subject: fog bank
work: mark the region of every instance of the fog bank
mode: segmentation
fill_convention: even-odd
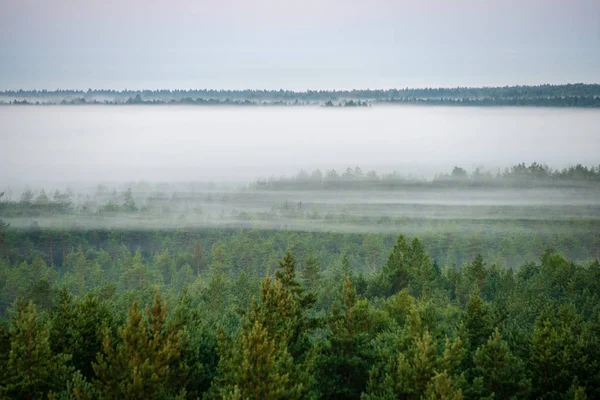
[[[523,161],[537,161],[558,168],[577,163],[595,165],[599,163],[600,137],[600,110],[516,108],[454,108],[409,106],[397,107],[380,106],[367,109],[258,109],[131,106],[127,107],[48,107],[0,108],[1,158],[0,183],[6,185],[53,183],[75,183],[116,182],[130,180],[166,181],[170,182],[207,180],[247,182],[258,177],[296,173],[299,169],[328,168],[342,169],[352,164],[384,172],[395,170],[405,174],[429,178],[456,165],[471,169],[479,165],[502,168]]]

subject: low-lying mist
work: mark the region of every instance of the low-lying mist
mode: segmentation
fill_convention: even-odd
[[[17,229],[133,229],[234,228],[374,233],[390,233],[399,231],[415,235],[434,230],[440,232],[491,230],[497,233],[519,232],[523,233],[565,228],[575,232],[600,232],[600,170],[579,166],[559,171],[534,163],[514,166],[499,175],[483,174],[480,169],[470,173],[455,167],[451,174],[438,174],[434,180],[411,180],[392,175],[379,175],[373,171],[364,176],[360,168],[348,169],[340,175],[330,170],[324,175],[302,172],[293,177],[268,180],[257,180],[243,187],[235,187],[226,183],[159,183],[139,182],[110,185],[105,184],[79,191],[31,187],[21,192],[5,190],[0,198],[0,217]]]
[[[0,185],[13,187],[29,185],[67,184],[89,188],[100,182],[151,181],[179,182],[209,180],[233,182],[242,185],[260,177],[295,174],[299,169],[342,169],[349,165],[385,172],[399,171],[403,174],[430,179],[438,172],[450,170],[455,164],[471,170],[481,164],[493,170],[524,161],[534,160],[560,168],[576,163],[598,165],[600,110],[521,108],[456,108],[403,106],[342,109],[312,108],[205,108],[178,106],[153,107],[149,106],[49,106],[45,107],[0,107],[0,128],[2,132]]]

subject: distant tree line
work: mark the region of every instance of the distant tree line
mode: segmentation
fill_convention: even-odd
[[[558,85],[488,87],[426,88],[413,88],[378,90],[313,90],[301,91],[279,90],[133,90],[32,90],[0,91],[0,104],[11,105],[31,105],[52,104],[79,105],[90,104],[182,104],[205,105],[277,105],[298,106],[302,105],[345,106],[357,106],[375,103],[387,103],[471,106],[531,106],[554,107],[600,107],[600,84],[566,84]]]
[[[600,107],[600,96],[571,96],[551,97],[547,96],[545,97],[511,97],[507,98],[499,97],[469,98],[421,98],[409,97],[395,98],[388,100],[380,100],[379,102],[394,104],[435,105],[444,106],[486,106],[490,107],[497,106],[523,106],[546,107],[566,107],[595,108]]]
[[[301,190],[338,189],[342,188],[355,189],[371,188],[382,189],[391,189],[409,186],[446,187],[450,186],[465,187],[477,187],[494,186],[511,187],[566,186],[596,185],[600,184],[600,165],[589,167],[579,164],[561,169],[553,169],[548,166],[534,162],[528,165],[521,163],[495,173],[481,168],[477,168],[469,174],[464,168],[456,166],[450,173],[436,175],[431,181],[420,178],[408,177],[396,172],[380,174],[372,170],[366,172],[357,166],[353,168],[349,167],[342,172],[338,172],[334,169],[323,172],[319,169],[309,172],[302,170],[295,176],[265,179],[259,179],[249,185],[250,188],[259,190],[296,189]]]

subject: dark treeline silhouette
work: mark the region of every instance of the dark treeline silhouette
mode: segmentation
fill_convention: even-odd
[[[195,90],[81,90],[32,90],[0,91],[1,104],[24,105],[54,104],[73,105],[100,104],[145,104],[150,105],[167,104],[214,105],[277,105],[298,106],[302,105],[347,106],[376,103],[386,103],[477,106],[531,106],[554,107],[600,107],[600,84],[566,84],[558,85],[483,87],[431,88],[372,90],[313,90],[301,91],[279,90]]]

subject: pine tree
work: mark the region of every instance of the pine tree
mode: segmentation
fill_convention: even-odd
[[[193,252],[193,263],[196,274],[197,275],[199,276],[201,272],[204,256],[204,250],[200,241],[196,241]]]
[[[241,398],[303,398],[309,395],[312,389],[312,355],[307,336],[311,327],[311,321],[306,314],[313,302],[312,298],[295,279],[295,261],[289,250],[280,262],[274,282],[268,274],[260,288],[260,301],[253,300],[250,311],[244,315],[241,329],[233,339],[229,339],[221,333],[219,349],[220,356],[219,367],[219,376],[211,390],[211,396],[217,398],[221,396],[230,397],[241,396]]]
[[[600,367],[597,362],[600,349],[598,330],[594,331],[571,307],[562,306],[557,310],[548,310],[536,320],[531,338],[530,357],[528,367],[532,372],[533,394],[536,398],[556,398],[568,392],[574,381],[584,387],[588,393],[595,395],[598,393],[598,379],[600,375]]]
[[[235,301],[237,309],[242,313],[249,309],[253,298],[258,294],[257,288],[259,288],[259,280],[249,271],[249,267],[245,267],[239,272],[236,280],[233,284],[233,292],[235,292]]]
[[[301,272],[303,280],[306,286],[309,290],[314,291],[318,289],[319,284],[321,267],[320,262],[311,249],[304,263],[304,267]]]
[[[371,372],[366,392],[363,396],[363,400],[379,400],[395,398],[411,399],[432,398],[440,398],[446,395],[448,399],[462,398],[462,392],[461,388],[464,384],[464,379],[457,366],[461,363],[464,352],[460,338],[453,341],[446,340],[444,355],[440,358],[440,347],[427,330],[416,336],[416,332],[409,324],[397,340],[396,348],[380,348],[382,363],[373,368]]]
[[[471,284],[476,284],[479,290],[482,290],[485,281],[488,273],[486,267],[486,265],[480,253],[478,253],[475,259],[472,263],[468,264],[466,268],[466,275],[468,279]]]
[[[380,235],[373,234],[369,234],[364,237],[362,244],[362,247],[365,251],[366,264],[368,268],[369,274],[373,274],[376,270],[377,266],[377,262],[378,256],[380,251],[383,246],[382,241]]]
[[[71,355],[70,365],[80,372],[84,378],[92,378],[93,374],[92,364],[97,354],[102,348],[102,337],[100,327],[104,324],[111,324],[112,313],[100,302],[96,296],[89,294],[82,299],[76,299],[63,287],[59,293],[57,303],[51,311],[51,347],[55,353],[62,352]]]
[[[475,351],[480,346],[484,344],[489,337],[493,330],[491,315],[491,311],[488,304],[480,297],[478,289],[475,289],[471,294],[466,304],[465,327],[467,331],[467,335],[471,351]]]
[[[51,310],[51,327],[50,332],[51,346],[53,351],[59,351],[62,349],[69,354],[73,354],[72,344],[75,335],[74,328],[77,316],[75,301],[71,293],[64,287],[59,290],[57,302]]]
[[[349,259],[347,253],[343,253],[341,262],[342,272],[345,281],[346,278],[346,277],[350,277],[352,281],[352,278],[353,274],[351,268]],[[344,286],[345,284],[346,283],[344,281]]]
[[[509,399],[517,397],[520,398],[526,397],[530,389],[530,382],[525,376],[525,369],[523,361],[513,355],[510,351],[507,342],[502,339],[497,327],[486,343],[477,350],[474,356],[475,370],[476,377],[473,385],[481,389],[481,394],[490,398]]]
[[[412,357],[407,357],[400,361],[399,366],[399,373],[404,377],[406,385],[404,388],[407,395],[413,394],[419,397],[424,394],[431,380],[435,376],[438,361],[436,344],[432,339],[428,331],[425,331],[422,336],[415,343],[412,353]]]
[[[93,381],[96,399],[165,399],[182,397],[185,392],[174,384],[173,373],[171,366],[180,355],[181,347],[181,331],[173,329],[172,324],[167,324],[166,304],[158,292],[155,297],[151,308],[146,307],[146,320],[135,301],[128,313],[127,322],[117,331],[121,342],[115,344],[107,327],[104,331],[103,348],[93,366],[95,377]]]
[[[134,212],[138,211],[138,209],[134,200],[131,188],[128,188],[126,192],[123,195],[124,200],[121,209],[126,212]]]
[[[410,284],[412,291],[417,298],[428,294],[431,282],[434,277],[434,272],[432,263],[422,243],[418,238],[414,238],[410,246],[407,251],[406,262],[409,268],[410,276]]]
[[[199,310],[192,305],[192,298],[185,288],[179,296],[171,318],[173,330],[181,330],[181,356],[175,360],[172,366],[175,387],[186,388],[186,398],[197,399],[202,398],[203,394],[209,389],[216,372],[218,363],[217,346],[217,335],[211,322],[202,317]]]
[[[0,382],[4,382],[4,376],[7,371],[7,363],[9,358],[10,350],[10,326],[7,320],[0,320]]]
[[[232,361],[239,363],[234,373],[232,384],[225,387],[222,393],[224,398],[239,396],[239,398],[260,400],[265,399],[302,399],[302,384],[294,381],[293,361],[286,348],[281,343],[277,343],[275,338],[271,338],[265,326],[259,321],[255,321],[251,328],[243,331],[241,339],[241,353],[234,354]]]
[[[4,242],[5,244],[5,239],[7,236],[7,232],[11,224],[7,223],[6,223],[1,220],[0,221],[0,257],[1,259],[4,255],[5,249]]]
[[[211,259],[213,264],[223,269],[227,268],[226,267],[227,261],[227,256],[225,248],[221,242],[217,242],[212,246],[211,253]]]
[[[368,291],[371,296],[376,297],[388,297],[408,286],[410,276],[409,267],[406,263],[407,252],[409,248],[404,236],[400,234],[394,247],[382,269],[379,275],[372,281]]]
[[[2,380],[0,384],[0,395],[13,399],[40,399],[45,398],[49,392],[63,389],[70,373],[67,363],[70,358],[69,355],[53,353],[50,347],[50,332],[49,325],[41,319],[33,302],[26,303],[21,297],[17,302],[13,313],[10,331],[10,351],[6,365],[2,366],[3,372],[0,376]]]
[[[417,308],[415,300],[408,292],[408,289],[404,289],[399,292],[387,298],[385,303],[384,308],[387,313],[397,324],[400,328],[404,325],[411,314],[417,313]]]
[[[68,273],[63,279],[63,283],[66,282],[70,292],[77,295],[81,295],[85,294],[86,290],[103,280],[103,272],[97,263],[88,260],[84,253],[82,246],[79,246],[78,250],[73,252],[69,253],[63,262],[64,271]]]
[[[213,313],[220,314],[224,313],[228,308],[230,300],[230,286],[228,277],[222,270],[218,269],[213,272],[208,283],[207,287],[204,288],[201,293],[201,297],[206,305],[207,309],[211,310]]]
[[[575,382],[574,382],[570,389],[567,393],[565,397],[566,399],[579,400],[587,400],[588,398],[584,387],[580,386]]]
[[[173,258],[167,249],[165,249],[156,253],[153,258],[153,263],[156,270],[162,277],[163,282],[167,285],[170,284],[171,280],[173,276],[173,272],[177,270]]]
[[[426,400],[463,400],[462,390],[460,388],[460,381],[452,377],[445,371],[437,374],[429,382],[425,395],[422,399]]]
[[[356,312],[356,292],[352,286],[350,278],[347,275],[343,291],[334,306],[328,324],[331,332],[327,346],[321,352],[318,363],[319,370],[317,377],[319,384],[321,398],[333,399],[337,398],[354,399],[359,399],[366,386],[368,375],[374,356],[373,348],[369,343],[370,338],[365,328],[365,323]]]
[[[296,279],[295,264],[295,260],[291,252],[288,249],[282,260],[279,261],[279,267],[276,272],[277,281],[281,283],[283,289],[289,293],[291,298],[290,314],[293,318],[292,332],[288,344],[288,349],[294,358],[298,360],[302,360],[307,356],[310,346],[306,333],[311,329],[316,327],[317,321],[308,316],[308,312],[313,306],[315,302],[314,294],[306,291]]]
[[[219,375],[211,392],[213,398],[229,398],[235,396],[256,399],[264,398],[273,399],[300,398],[308,389],[307,373],[304,365],[295,365],[288,347],[294,335],[298,321],[298,303],[294,299],[291,291],[285,288],[281,279],[273,281],[267,276],[261,286],[260,302],[253,300],[250,312],[244,316],[241,331],[232,339],[228,339],[221,333],[219,341]],[[286,277],[282,276],[284,280],[289,282],[289,269]]]
[[[146,264],[143,262],[142,255],[138,249],[130,262],[125,267],[121,277],[121,280],[125,289],[129,290],[134,289],[141,289],[146,288],[151,284],[160,282],[160,277],[158,272],[150,264]]]
[[[21,203],[29,204],[32,202],[34,195],[34,194],[31,189],[27,188],[21,195],[20,200]]]

